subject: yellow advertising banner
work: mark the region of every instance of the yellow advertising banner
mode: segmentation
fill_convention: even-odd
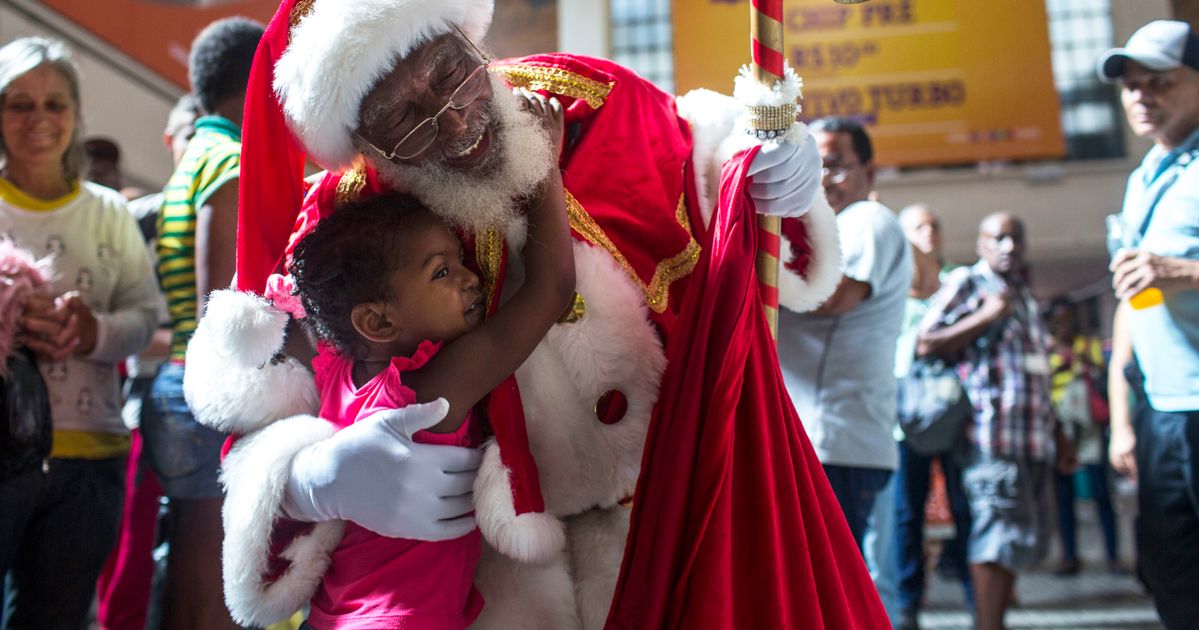
[[[873,0],[864,4],[842,5],[829,0],[784,0],[785,56],[804,81],[802,115],[806,121],[826,116],[850,116],[867,125],[875,144],[879,164],[899,166],[1060,157],[1064,154],[1057,93],[1053,81],[1044,0]],[[728,93],[737,69],[750,61],[748,0],[674,0],[674,44],[676,83],[679,94],[700,86]]]

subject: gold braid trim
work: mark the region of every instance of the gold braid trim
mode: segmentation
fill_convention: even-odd
[[[598,109],[602,106],[615,83],[603,83],[563,69],[529,65],[518,64],[490,67],[490,72],[501,77],[512,86],[535,90],[544,90],[551,93],[584,100],[592,109]]]
[[[658,263],[652,279],[648,285],[643,283],[628,261],[571,193],[566,190],[567,213],[571,227],[587,241],[607,251],[630,278],[645,294],[646,302],[650,309],[657,313],[665,312],[669,302],[669,287],[674,281],[686,276],[692,272],[698,261],[701,247],[692,237],[686,247],[679,253]],[[691,231],[683,196],[681,194],[675,216],[681,226],[691,235]]]
[[[288,43],[291,44],[292,33],[299,24],[303,18],[312,13],[315,0],[298,0],[289,15]]]
[[[357,165],[351,170],[344,173],[339,180],[336,188],[335,197],[335,205],[340,206],[360,200],[362,190],[365,188],[367,181],[366,175],[361,165]]]
[[[476,259],[483,281],[483,293],[486,297],[487,312],[491,313],[499,298],[497,289],[498,285],[498,277],[502,259],[503,239],[499,230],[492,228],[476,237]]]

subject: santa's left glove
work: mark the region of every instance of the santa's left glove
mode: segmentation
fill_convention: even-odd
[[[433,541],[453,539],[467,534],[477,526],[473,517],[472,488],[483,456],[478,449],[415,443],[411,436],[418,431],[438,424],[448,412],[448,402],[441,398],[434,402],[378,412],[298,452],[292,461],[283,504],[284,513],[292,519],[314,522],[346,519],[383,536]]]
[[[822,171],[822,161],[813,138],[805,133],[800,144],[785,142],[764,144],[749,167],[748,174],[753,180],[747,190],[753,199],[758,213],[767,215],[785,217],[798,217],[805,214],[821,191]]]

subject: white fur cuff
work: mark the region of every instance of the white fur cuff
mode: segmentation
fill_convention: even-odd
[[[184,378],[184,392],[189,405],[199,422],[219,431],[245,434],[262,428],[277,419],[302,414],[315,414],[319,408],[319,400],[312,377],[305,366],[292,358],[276,359],[276,355],[283,347],[288,315],[257,295],[230,290],[211,292],[205,313],[188,345]]]
[[[801,313],[815,309],[828,299],[836,289],[842,276],[840,242],[835,213],[821,191],[809,211],[799,219],[807,229],[807,236],[811,249],[811,257],[803,277],[785,266],[795,256],[793,248],[797,245],[790,242],[786,237],[781,235],[780,267],[778,276],[779,304],[792,312]]]
[[[292,459],[302,448],[332,436],[336,430],[329,422],[310,416],[298,416],[278,421],[239,440],[224,461],[220,477],[226,491],[223,509],[225,536],[223,544],[223,569],[225,600],[234,620],[243,625],[267,626],[289,616],[301,608],[315,591],[330,561],[330,555],[340,541],[345,526],[341,521],[317,523],[310,532],[291,541],[280,555],[291,562],[285,572],[272,582],[266,582],[271,555],[271,536],[275,523],[282,515],[282,504]]]

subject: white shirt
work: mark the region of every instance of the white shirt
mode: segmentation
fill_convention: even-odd
[[[852,204],[836,216],[843,256],[842,272],[848,278],[870,284],[870,295],[848,312],[838,316],[801,315],[780,308],[778,350],[786,386],[822,464],[893,470],[898,466],[898,452],[892,432],[896,419],[895,351],[912,274],[911,252],[893,211],[876,202],[863,201]]]

